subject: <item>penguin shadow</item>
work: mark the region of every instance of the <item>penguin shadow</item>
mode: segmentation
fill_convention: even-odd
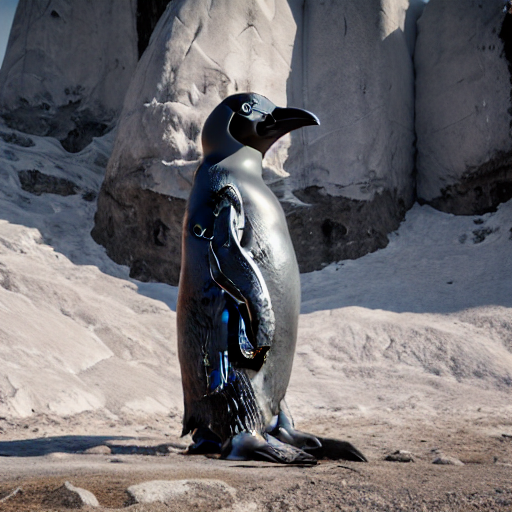
[[[169,453],[169,446],[183,450],[185,446],[172,443],[155,444],[145,443],[143,439],[136,439],[124,436],[83,436],[69,435],[8,441],[0,441],[0,457],[44,457],[55,453],[80,454],[92,448],[101,446],[109,448],[104,454],[119,455],[138,454],[136,455],[159,455]]]

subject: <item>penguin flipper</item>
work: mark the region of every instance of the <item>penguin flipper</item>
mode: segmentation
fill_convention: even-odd
[[[275,319],[267,286],[259,268],[248,251],[240,245],[241,236],[240,232],[244,223],[244,216],[241,201],[237,204],[239,196],[234,187],[229,185],[230,194],[225,193],[220,197],[213,229],[213,236],[210,241],[209,252],[210,273],[214,281],[232,297],[237,303],[246,327],[247,333],[255,351],[259,349],[271,346],[275,329]]]
[[[240,461],[255,460],[287,464],[302,464],[315,465],[317,461],[315,457],[299,449],[288,444],[283,443],[267,433],[263,435],[252,432],[242,432],[231,438],[225,444],[220,457],[227,460],[238,460]]]

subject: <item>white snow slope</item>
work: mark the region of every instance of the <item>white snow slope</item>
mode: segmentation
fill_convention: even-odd
[[[287,401],[297,421],[328,424],[357,418],[396,421],[405,418],[433,419],[455,414],[469,418],[488,413],[498,424],[512,421],[512,202],[501,205],[497,212],[477,217],[458,217],[415,205],[397,232],[392,234],[387,248],[354,261],[344,261],[303,276],[303,302],[297,351]],[[128,269],[114,264],[90,237],[96,205],[91,196],[100,186],[113,139],[112,134],[96,140],[80,154],[67,154],[56,140],[29,136],[35,145],[27,148],[18,144],[25,136],[0,125],[0,386],[0,417],[17,418],[41,415],[67,418],[83,413],[107,420],[144,422],[163,415],[178,430],[182,409],[181,383],[176,350],[175,307],[177,288],[161,284],[136,282],[128,277]],[[48,193],[38,195],[22,190],[18,176],[20,170],[33,170],[75,182],[79,193],[65,197]]]

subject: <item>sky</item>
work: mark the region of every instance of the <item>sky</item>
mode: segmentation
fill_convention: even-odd
[[[2,63],[4,56],[12,23],[18,0],[0,0],[0,63]]]

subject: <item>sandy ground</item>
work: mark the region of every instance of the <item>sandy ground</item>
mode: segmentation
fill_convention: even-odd
[[[310,468],[252,462],[241,463],[181,454],[191,439],[179,439],[182,399],[175,330],[176,288],[156,283],[141,283],[128,278],[128,269],[113,263],[89,236],[96,206],[93,199],[99,188],[113,137],[100,138],[79,154],[67,154],[55,140],[15,134],[0,127],[0,175],[0,466],[0,511],[58,510],[65,506],[58,491],[65,481],[94,493],[102,509],[149,511],[193,510],[288,511],[304,510],[391,511],[512,511],[512,200],[493,213],[474,217],[455,217],[416,204],[385,249],[353,261],[343,261],[302,277],[303,300],[298,342],[287,402],[298,428],[320,436],[350,441],[367,456],[369,463],[324,460]],[[158,504],[129,504],[128,487],[153,480],[175,481],[201,479],[188,490]],[[73,181],[79,189],[75,195],[61,196],[49,192],[37,195],[20,187],[19,171],[36,170],[45,175]],[[384,459],[400,449],[412,462],[392,462]],[[433,464],[437,458],[447,458],[452,464]]]
[[[368,455],[369,463],[324,460],[312,467],[295,467],[256,462],[234,462],[199,456],[186,456],[180,453],[188,440],[178,439],[163,418],[156,418],[132,439],[128,427],[119,429],[114,424],[103,434],[77,435],[68,432],[102,432],[101,420],[89,417],[95,428],[83,428],[85,417],[73,427],[61,420],[57,426],[50,418],[33,419],[17,424],[2,422],[0,452],[14,456],[1,458],[0,499],[19,489],[12,497],[0,503],[0,511],[54,510],[62,507],[53,494],[66,481],[93,492],[100,504],[100,510],[119,509],[135,511],[215,510],[294,511],[304,510],[391,511],[479,511],[512,510],[512,425],[498,425],[486,417],[477,422],[467,423],[456,417],[437,422],[427,422],[412,418],[400,426],[393,423],[392,418],[379,422],[362,418],[331,429],[330,433],[351,441]],[[236,490],[236,495],[192,494],[165,503],[131,504],[126,489],[132,485],[154,480],[180,480],[185,479],[221,480]],[[406,463],[385,461],[385,456],[399,449],[411,451],[414,461]],[[432,462],[443,453],[460,460],[465,465],[439,465]],[[92,447],[109,445],[111,454],[88,454],[82,452]],[[40,439],[34,429],[41,429],[48,437]],[[301,426],[314,430],[314,424]]]

